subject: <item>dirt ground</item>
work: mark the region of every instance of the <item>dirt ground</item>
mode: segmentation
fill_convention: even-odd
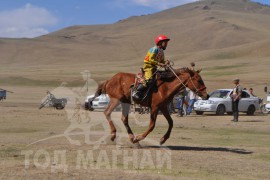
[[[101,111],[87,112],[81,107],[68,105],[64,110],[58,110],[48,107],[38,110],[41,100],[45,97],[46,87],[9,87],[16,90],[16,94],[8,94],[7,100],[0,102],[0,179],[134,179],[264,179],[268,179],[270,175],[270,116],[257,113],[253,116],[240,115],[240,122],[236,123],[231,122],[232,116],[217,116],[210,113],[200,116],[193,114],[179,118],[173,113],[174,126],[171,136],[163,146],[159,146],[159,140],[165,133],[168,126],[166,121],[162,115],[158,115],[156,127],[152,133],[138,145],[130,143],[125,129],[120,119],[121,112],[114,112],[112,118],[117,127],[117,138],[115,142],[110,141],[108,125]],[[135,134],[142,133],[147,127],[149,120],[149,115],[140,115],[130,112],[130,119],[131,127]],[[72,98],[67,103],[73,103]],[[83,104],[83,99],[78,100]]]

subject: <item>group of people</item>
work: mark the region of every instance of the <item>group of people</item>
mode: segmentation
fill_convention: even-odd
[[[197,99],[197,97],[194,92],[188,89],[189,88],[185,88],[181,90],[176,96],[177,103],[175,107],[173,103],[173,99],[170,103],[168,108],[171,114],[172,113],[177,113],[177,116],[179,116],[183,117],[183,115],[190,115],[193,109],[195,103]],[[175,112],[175,108],[179,111],[177,112]]]

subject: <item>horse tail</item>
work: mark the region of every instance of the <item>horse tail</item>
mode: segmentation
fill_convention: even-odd
[[[105,94],[106,92],[106,87],[108,80],[98,85],[98,87],[95,93],[95,97],[94,95],[93,99],[101,95],[101,94]]]

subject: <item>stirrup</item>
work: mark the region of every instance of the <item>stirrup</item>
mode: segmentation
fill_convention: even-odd
[[[132,97],[133,99],[137,100],[141,100],[142,98],[139,92],[137,92],[133,94]]]

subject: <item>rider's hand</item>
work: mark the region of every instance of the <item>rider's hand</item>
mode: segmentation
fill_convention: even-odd
[[[158,66],[165,67],[167,65],[163,63],[158,63]]]

